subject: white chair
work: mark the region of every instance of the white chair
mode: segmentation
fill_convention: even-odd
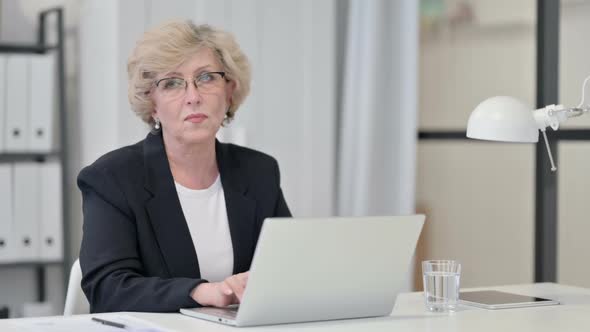
[[[67,316],[81,314],[86,314],[90,313],[89,303],[85,295],[82,290],[81,286],[82,274],[78,258],[73,264],[71,270],[68,285],[64,309],[64,316]]]

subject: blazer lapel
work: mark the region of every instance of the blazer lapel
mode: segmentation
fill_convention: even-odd
[[[144,142],[145,180],[145,188],[150,194],[151,198],[146,201],[146,208],[158,242],[168,268],[172,276],[179,277],[200,278],[200,273],[197,255],[178,197],[165,151],[162,135],[160,133],[155,135],[150,133]],[[234,256],[234,262],[233,273],[239,273],[249,270],[254,250],[254,240],[256,236],[256,201],[246,195],[248,186],[238,160],[232,155],[228,145],[216,141],[216,156],[226,203],[227,213]]]
[[[245,178],[246,174],[241,168],[238,160],[232,155],[228,144],[223,144],[216,140],[216,155],[224,193],[231,237],[232,241],[234,256],[234,274],[244,272],[249,270],[254,250],[254,242],[256,229],[256,201],[247,196],[248,185]]]
[[[200,273],[197,255],[194,246],[179,200],[165,150],[161,133],[157,134],[149,134],[144,143],[145,179],[145,189],[151,193],[151,198],[147,200],[146,207],[156,238],[171,276],[177,277],[200,278]]]

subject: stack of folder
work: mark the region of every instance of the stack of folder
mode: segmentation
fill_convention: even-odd
[[[60,261],[63,256],[62,196],[61,165],[56,161],[49,161],[44,163],[26,162],[10,164],[0,164],[0,263]]]
[[[49,159],[45,163],[30,162],[0,163],[0,263],[60,261],[63,255],[62,196],[61,165],[58,160]],[[45,154],[57,152],[59,144],[57,140],[57,107],[56,54],[52,52],[44,54],[0,54],[0,154],[26,153]]]
[[[57,106],[56,56],[54,52],[43,54],[0,54],[0,153],[46,153],[53,152],[59,144],[57,140]]]

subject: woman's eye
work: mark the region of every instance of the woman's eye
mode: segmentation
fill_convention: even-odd
[[[205,74],[200,75],[198,79],[198,82],[206,83],[214,80],[215,78],[212,74],[208,73],[203,73]]]
[[[182,87],[184,85],[182,80],[176,79],[169,79],[164,82],[164,89],[173,89]]]

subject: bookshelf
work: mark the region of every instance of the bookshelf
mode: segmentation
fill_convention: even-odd
[[[65,95],[65,80],[64,17],[63,8],[57,7],[40,12],[38,18],[38,31],[36,43],[30,44],[0,43],[0,54],[45,54],[49,52],[55,52],[55,89],[56,107],[54,108],[56,125],[55,126],[57,142],[55,150],[44,152],[5,152],[0,149],[0,164],[17,164],[26,162],[45,163],[50,160],[57,162],[61,168],[61,224],[62,228],[61,255],[59,260],[40,260],[13,261],[5,263],[0,263],[0,269],[14,267],[29,267],[35,270],[37,301],[42,302],[46,301],[46,267],[55,265],[62,266],[64,278],[64,293],[67,288],[67,278],[71,263],[67,255],[69,251],[68,241],[69,235],[69,212],[68,177],[69,171],[68,167],[67,134],[67,111]],[[56,40],[52,42],[48,41],[48,35],[50,31],[55,33]],[[0,316],[8,316],[8,310],[0,310]],[[44,239],[40,238],[39,241],[52,242],[50,238]],[[8,303],[0,303],[1,307]],[[0,125],[4,125],[3,120]]]

